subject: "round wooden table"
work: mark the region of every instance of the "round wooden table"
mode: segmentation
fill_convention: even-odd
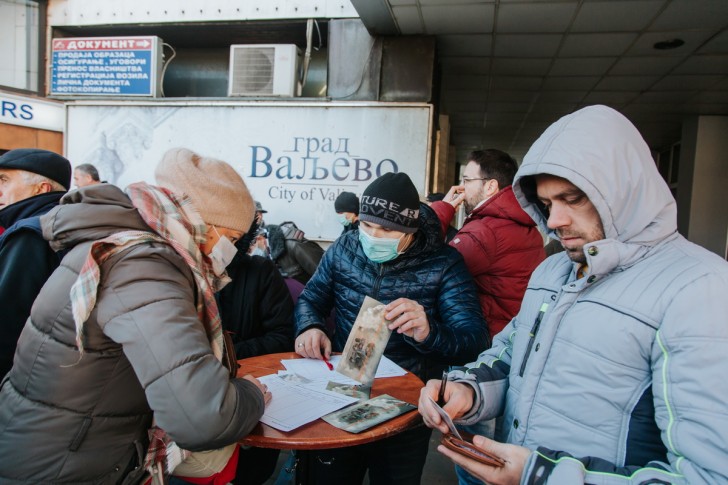
[[[304,450],[312,450],[345,447],[359,445],[382,439],[397,434],[421,424],[422,420],[418,412],[413,410],[357,434],[347,432],[335,427],[320,419],[314,421],[289,432],[281,432],[260,422],[251,433],[239,442],[244,445],[266,448]],[[416,406],[423,383],[417,376],[408,372],[405,376],[374,379],[370,397],[387,394]],[[297,353],[291,352],[258,356],[240,360],[239,378],[247,374],[257,377],[275,373],[286,368],[280,363],[282,359],[301,358]]]

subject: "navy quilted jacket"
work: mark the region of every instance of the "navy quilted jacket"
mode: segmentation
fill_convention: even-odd
[[[317,270],[301,295],[296,306],[296,335],[314,326],[326,331],[323,321],[333,307],[336,311],[335,334],[330,336],[334,353],[342,351],[365,296],[369,296],[385,304],[404,296],[425,306],[431,330],[426,340],[419,343],[409,337],[393,332],[385,350],[385,355],[424,380],[434,377],[447,365],[466,363],[489,345],[489,338],[473,281],[459,252],[443,243],[438,220],[434,212],[427,205],[420,205],[420,226],[413,244],[406,252],[392,261],[381,264],[373,262],[365,256],[358,239],[358,231],[351,231],[339,237],[326,252]]]

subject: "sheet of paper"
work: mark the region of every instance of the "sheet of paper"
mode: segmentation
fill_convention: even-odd
[[[330,381],[328,377],[312,379],[306,378],[297,374],[291,373],[287,371],[279,371],[278,376],[290,382],[294,382],[304,387],[319,390],[326,390],[328,385],[334,381]],[[346,385],[352,386],[358,384],[352,381],[352,382]]]
[[[323,361],[315,359],[285,359],[280,361],[289,373],[293,373],[311,380],[323,379],[344,384],[359,384],[359,382],[335,371],[329,370]],[[374,378],[394,377],[406,375],[407,371],[395,363],[385,356],[382,356]],[[341,358],[339,354],[331,357],[330,361],[336,369]]]
[[[382,356],[376,373],[375,378],[394,377],[402,376],[406,375],[407,371],[401,367],[385,356]]]
[[[259,380],[267,386],[272,395],[271,401],[266,407],[264,414],[259,421],[281,431],[290,431],[321,417],[358,401],[358,399],[330,391],[312,389],[293,382],[287,381],[274,374],[259,378]]]
[[[321,360],[315,359],[285,359],[280,361],[289,373],[293,373],[311,380],[317,380],[324,379],[327,381],[333,381],[345,384],[350,384],[355,385],[359,382],[335,371],[329,370],[325,363]],[[333,356],[330,360],[332,366],[336,367],[341,357],[339,356]]]

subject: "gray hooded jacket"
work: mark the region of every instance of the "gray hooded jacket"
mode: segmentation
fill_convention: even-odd
[[[605,239],[584,245],[588,269],[586,276],[577,279],[576,266],[563,252],[546,259],[533,273],[520,312],[495,339],[493,347],[482,354],[459,379],[476,388],[476,403],[461,422],[467,424],[503,415],[502,433],[497,439],[534,449],[524,470],[521,483],[619,483],[725,483],[728,479],[728,456],[726,451],[728,384],[725,374],[728,345],[728,263],[677,234],[675,201],[657,171],[648,149],[635,127],[618,112],[603,106],[592,106],[566,116],[548,128],[528,152],[512,186],[524,210],[546,231],[546,217],[521,183],[536,174],[552,174],[568,180],[588,195],[604,225]]]
[[[92,242],[121,230],[150,230],[126,196],[114,185],[101,184],[68,193],[59,206],[42,218],[43,233],[55,249],[69,249],[59,268],[52,274],[38,296],[18,342],[14,365],[0,389],[0,483],[25,484],[53,483],[96,484],[130,483],[144,451],[152,418],[183,448],[194,450],[217,448],[237,441],[256,425],[264,409],[263,395],[250,381],[228,378],[228,372],[213,355],[204,328],[195,310],[195,282],[189,267],[169,245],[155,243],[141,244],[115,254],[103,263],[96,304],[84,328],[84,357],[79,359],[69,293],[86,258]]]

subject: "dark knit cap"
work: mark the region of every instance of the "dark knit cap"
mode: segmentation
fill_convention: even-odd
[[[419,226],[418,220],[420,202],[417,190],[409,177],[404,173],[386,173],[372,182],[364,191],[361,199],[360,212],[359,216],[360,220],[375,223],[392,230],[408,233],[415,233]]]
[[[11,150],[0,157],[0,169],[16,169],[34,173],[45,177],[61,184],[68,190],[71,184],[72,171],[70,162],[64,157],[53,152],[40,149],[26,149],[24,148]]]
[[[352,213],[359,214],[359,200],[357,196],[353,193],[345,191],[339,194],[335,201],[335,211],[338,213],[348,212]]]

